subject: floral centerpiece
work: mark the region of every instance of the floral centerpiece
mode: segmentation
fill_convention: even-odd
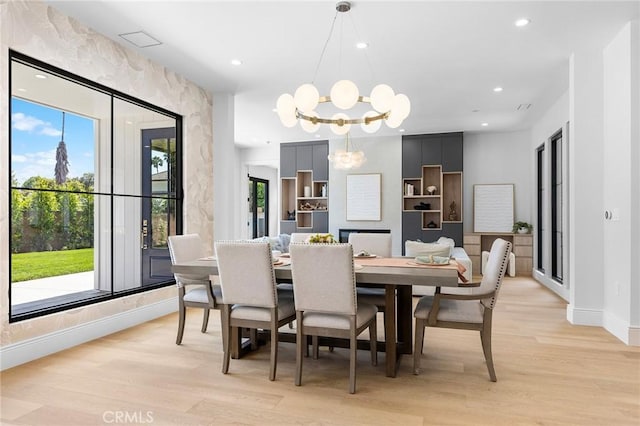
[[[313,235],[309,236],[308,241],[310,243],[337,243],[333,235],[329,233],[323,234],[318,233]]]

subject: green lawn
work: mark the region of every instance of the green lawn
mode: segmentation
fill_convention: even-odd
[[[89,248],[85,249],[24,253],[12,254],[12,260],[11,277],[13,283],[23,281],[82,272],[92,271],[94,269],[93,258],[94,248]]]

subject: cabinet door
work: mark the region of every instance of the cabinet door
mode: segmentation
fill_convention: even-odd
[[[328,233],[328,212],[319,212],[315,211],[311,214],[313,214],[313,231],[311,232],[318,233]]]
[[[421,139],[414,137],[403,137],[402,142],[402,174],[403,178],[417,178],[421,177]]]
[[[441,139],[440,135],[426,135],[423,140],[422,145],[422,151],[421,155],[422,161],[422,165],[442,165],[442,154]]]
[[[442,172],[459,171],[463,171],[463,137],[462,133],[451,133],[453,134],[443,135],[442,139]]]
[[[455,241],[455,246],[459,247],[463,247],[463,223],[443,223],[442,228],[442,236],[454,239]]]
[[[294,145],[281,144],[280,151],[280,173],[281,177],[296,177],[296,146]]]
[[[296,168],[298,171],[303,170],[312,170],[313,166],[313,145],[300,145],[296,147]]]
[[[422,223],[421,214],[418,212],[406,212],[402,214],[402,250],[403,256],[405,253],[405,240],[417,240],[419,239],[423,241],[422,230],[421,232]]]
[[[325,143],[313,144],[313,162],[312,166],[313,174],[313,180],[319,180],[323,181],[328,180],[328,144],[326,141]]]
[[[294,221],[280,221],[280,234],[290,234],[296,232],[296,222]]]

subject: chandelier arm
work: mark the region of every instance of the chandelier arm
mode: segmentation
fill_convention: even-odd
[[[345,124],[361,124],[363,123],[368,124],[375,121],[384,119],[388,118],[389,112],[379,114],[374,116],[362,118],[346,119],[329,119],[325,118],[308,116],[296,109],[296,117],[313,123],[331,124],[335,124],[339,126],[343,126]]]

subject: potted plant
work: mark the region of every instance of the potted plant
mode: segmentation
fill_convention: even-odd
[[[514,223],[512,230],[513,233],[531,233],[533,227],[534,226],[526,222],[520,221]]]

